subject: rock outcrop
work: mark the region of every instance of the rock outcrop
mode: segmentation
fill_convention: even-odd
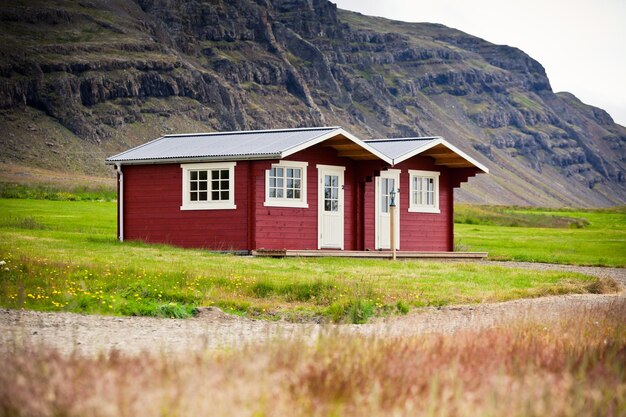
[[[493,175],[473,180],[459,196],[466,201],[517,204],[599,206],[626,202],[626,129],[614,123],[606,111],[584,104],[569,93],[554,93],[542,65],[518,49],[497,45],[441,25],[396,22],[339,10],[327,0],[237,0],[233,1],[131,0],[70,2],[66,1],[6,2],[0,7],[0,33],[5,41],[0,46],[0,122],[6,136],[0,143],[0,161],[104,172],[103,157],[165,133],[184,131],[231,130],[340,124],[364,138],[438,134],[490,165]]]

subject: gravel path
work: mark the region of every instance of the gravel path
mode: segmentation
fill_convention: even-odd
[[[224,314],[219,309],[205,308],[194,318],[185,320],[165,319],[142,317],[116,317],[67,313],[46,313],[22,310],[0,309],[0,350],[11,350],[24,343],[51,346],[65,353],[77,352],[91,354],[115,349],[132,355],[143,351],[171,353],[203,349],[216,349],[237,347],[250,343],[264,343],[292,338],[314,339],[325,333],[340,333],[374,335],[384,337],[409,336],[427,333],[449,333],[461,330],[482,328],[506,324],[514,320],[525,320],[545,322],[574,314],[582,314],[601,305],[626,303],[626,293],[622,290],[619,294],[599,295],[569,295],[517,300],[508,302],[438,308],[424,308],[405,316],[380,319],[365,325],[327,325],[261,321]],[[561,270],[579,272],[595,276],[614,279],[626,289],[626,268],[607,268],[512,262],[499,262],[502,266],[516,268]]]

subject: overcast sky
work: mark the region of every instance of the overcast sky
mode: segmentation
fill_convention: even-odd
[[[541,63],[545,68],[554,92],[569,91],[584,102],[604,109],[621,125],[626,126],[626,0],[412,0],[331,0],[340,8],[402,21],[440,23],[497,44],[505,44],[519,48]]]

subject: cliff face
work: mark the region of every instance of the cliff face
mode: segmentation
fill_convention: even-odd
[[[442,25],[395,22],[339,10],[327,0],[237,0],[233,1],[131,0],[64,2],[64,0],[4,3],[0,8],[0,55],[0,126],[5,133],[0,143],[0,161],[104,173],[103,157],[166,133],[328,125],[341,125],[363,138],[423,135],[441,135],[491,167],[492,175],[474,179],[459,194],[460,199],[475,202],[548,205],[605,205],[626,203],[626,128],[615,124],[606,111],[583,104],[569,93],[553,93],[542,65],[516,48],[495,45]]]

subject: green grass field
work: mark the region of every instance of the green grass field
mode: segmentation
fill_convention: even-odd
[[[414,261],[394,261],[329,258],[321,259],[265,259],[215,254],[200,250],[188,250],[162,245],[149,245],[137,242],[118,243],[115,238],[115,202],[97,201],[60,201],[21,199],[0,199],[0,260],[7,263],[0,268],[0,305],[5,307],[110,314],[188,317],[197,306],[218,306],[229,312],[270,319],[279,318],[306,320],[318,317],[334,321],[363,322],[373,316],[405,313],[415,307],[504,300],[561,293],[599,291],[597,280],[580,274],[520,270],[482,264]],[[529,228],[509,228],[513,231],[533,235]],[[495,226],[467,226],[484,228],[483,236]],[[599,241],[603,234],[595,231]]]
[[[487,251],[491,259],[586,265],[613,266],[622,267],[626,266],[626,207],[592,210],[553,210],[532,208],[475,206],[458,205],[455,211],[455,236],[458,250]]]

